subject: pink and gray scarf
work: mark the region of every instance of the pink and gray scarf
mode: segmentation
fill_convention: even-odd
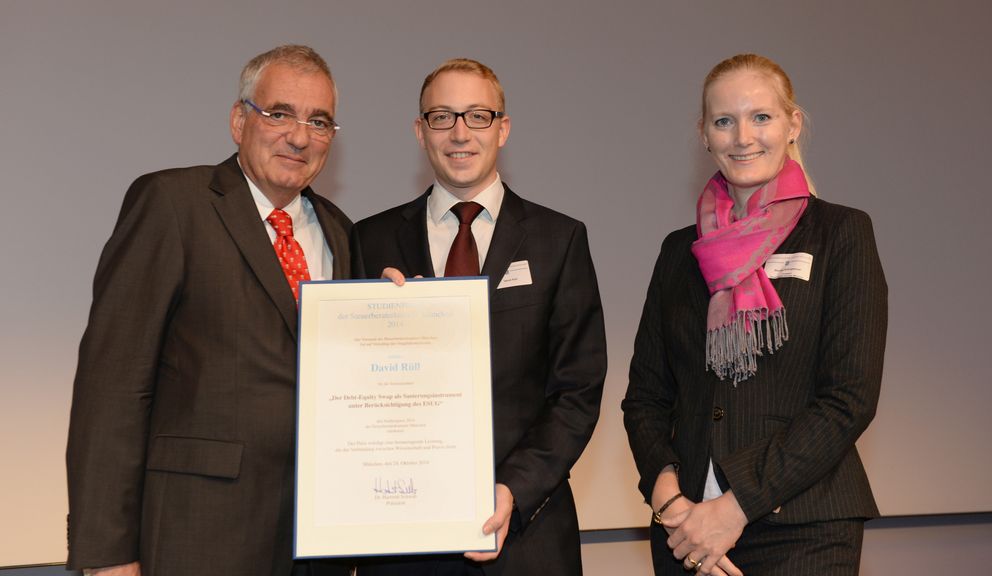
[[[718,172],[709,180],[699,199],[697,207],[697,239],[691,246],[711,295],[708,308],[706,351],[707,368],[713,370],[720,379],[732,378],[735,385],[756,373],[756,359],[766,350],[772,354],[789,338],[784,306],[763,268],[766,261],[792,231],[806,208],[810,194],[804,172],[795,161],[788,159],[777,176],[752,194],[747,203],[746,217],[738,219],[733,213],[734,203],[723,175]]]

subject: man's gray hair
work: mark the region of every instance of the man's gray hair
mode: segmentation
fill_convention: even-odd
[[[338,98],[337,88],[329,68],[323,58],[312,48],[302,45],[283,45],[256,56],[244,67],[240,76],[239,95],[239,101],[254,100],[257,83],[266,67],[274,63],[285,64],[305,73],[324,74],[330,81],[334,88],[335,106]]]

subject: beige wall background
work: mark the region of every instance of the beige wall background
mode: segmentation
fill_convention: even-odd
[[[64,561],[65,487],[63,453],[76,350],[88,312],[92,275],[128,184],[142,173],[167,167],[218,162],[234,151],[226,126],[228,109],[236,96],[238,71],[249,57],[278,43],[310,43],[327,58],[339,83],[341,136],[316,187],[357,219],[410,199],[430,182],[430,172],[411,134],[420,82],[435,65],[450,56],[472,56],[494,67],[505,87],[514,127],[501,164],[502,175],[520,194],[586,221],[604,299],[611,361],[600,426],[573,475],[583,530],[639,527],[645,519],[619,413],[636,326],[654,259],[665,233],[692,222],[694,197],[713,169],[695,135],[701,79],[714,63],[736,52],[755,51],[777,59],[792,76],[800,100],[814,120],[807,162],[823,197],[870,212],[890,287],[891,317],[883,394],[876,420],[859,444],[884,515],[942,515],[992,511],[992,464],[986,445],[992,435],[987,350],[990,215],[985,174],[992,130],[992,81],[987,73],[992,5],[984,0],[764,1],[758,3],[619,1],[402,2],[397,0],[174,2],[0,0],[0,187],[5,241],[0,246],[0,536],[0,567]],[[645,549],[634,542],[586,544],[588,559],[601,550]],[[938,529],[908,527],[923,546]],[[952,524],[988,535],[987,522]]]

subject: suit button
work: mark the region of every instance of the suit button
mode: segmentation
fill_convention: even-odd
[[[712,417],[714,421],[720,421],[725,415],[725,410],[717,405],[713,410],[713,414]]]

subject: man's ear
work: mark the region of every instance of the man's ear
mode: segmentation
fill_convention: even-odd
[[[233,141],[240,146],[242,138],[243,129],[246,118],[245,105],[239,101],[232,106],[230,114],[230,128]]]
[[[426,149],[425,137],[424,132],[424,119],[418,116],[414,121],[414,129],[415,135],[418,141],[421,148]]]
[[[507,141],[511,128],[511,120],[509,116],[505,114],[500,120],[499,135],[498,146],[503,147]]]

